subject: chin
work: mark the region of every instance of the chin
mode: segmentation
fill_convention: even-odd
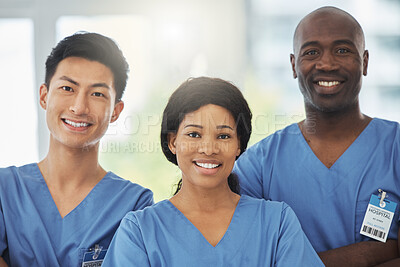
[[[344,111],[348,109],[349,108],[344,105],[339,105],[332,103],[331,105],[322,103],[317,103],[309,101],[306,103],[306,107],[310,110],[312,110],[325,113],[334,113]]]
[[[99,141],[94,142],[80,141],[75,141],[69,140],[69,143],[68,141],[64,143],[67,146],[73,149],[80,149],[83,151],[87,151],[95,149],[99,146]]]
[[[319,106],[318,109],[319,110],[322,112],[327,113],[346,113],[355,109],[353,108],[357,108],[357,106],[351,105],[337,105],[333,106]]]

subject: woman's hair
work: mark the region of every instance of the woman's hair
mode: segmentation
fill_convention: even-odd
[[[161,128],[161,144],[162,150],[167,159],[178,166],[176,155],[171,152],[168,145],[168,135],[172,133],[176,134],[180,125],[186,114],[193,112],[206,105],[211,104],[220,106],[228,110],[234,118],[238,137],[240,141],[240,155],[245,151],[251,134],[252,128],[251,124],[252,114],[247,103],[239,89],[231,83],[218,78],[201,77],[189,79],[179,86],[171,96],[164,110]],[[238,180],[236,175],[231,173],[228,178],[228,184],[233,192],[239,193],[240,189]],[[179,191],[182,181],[182,179],[178,184],[175,194]]]

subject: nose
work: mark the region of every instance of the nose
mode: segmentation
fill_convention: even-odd
[[[83,94],[77,94],[73,99],[69,109],[73,114],[78,115],[88,114],[89,113],[89,109],[86,96]]]
[[[330,71],[337,70],[339,66],[335,58],[335,56],[328,52],[324,52],[320,57],[316,64],[316,69],[319,70],[326,71]]]
[[[210,138],[204,138],[200,143],[198,148],[198,152],[209,156],[214,154],[218,154],[220,149],[220,145],[215,141]]]

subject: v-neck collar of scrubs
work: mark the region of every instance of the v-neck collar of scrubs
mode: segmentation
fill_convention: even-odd
[[[330,168],[326,167],[316,155],[307,142],[302,133],[298,124],[295,124],[295,129],[300,139],[301,148],[307,151],[303,160],[304,165],[309,165],[310,169],[314,169],[317,173],[327,173],[333,171],[342,171],[346,173],[364,157],[368,154],[370,147],[365,145],[369,143],[368,140],[371,133],[370,133],[375,124],[376,119],[372,119],[362,132],[334,163]],[[353,160],[346,160],[350,158]]]
[[[247,196],[241,196],[238,202],[230,222],[228,227],[224,234],[215,247],[208,241],[197,227],[178,209],[173,205],[171,201],[165,200],[167,206],[175,212],[182,223],[187,226],[200,237],[200,239],[204,241],[209,248],[214,249],[218,249],[222,247],[225,249],[234,249],[234,247],[229,248],[226,246],[233,246],[234,242],[230,242],[232,233],[236,233],[235,227],[240,224],[239,222],[243,199]],[[237,239],[237,236],[234,237]]]
[[[53,215],[54,218],[58,220],[65,221],[69,219],[67,218],[74,216],[74,214],[79,213],[79,210],[85,207],[86,203],[90,201],[90,199],[94,197],[95,193],[101,185],[105,179],[104,178],[108,176],[111,172],[107,172],[105,176],[95,185],[79,204],[76,206],[68,213],[63,217],[62,217],[56,204],[51,194],[47,184],[41,172],[37,163],[36,163],[34,168],[33,169],[34,173],[32,173],[32,177],[37,177],[37,178],[42,184],[45,189],[46,190],[43,190],[44,197],[47,198],[49,204],[48,207]]]

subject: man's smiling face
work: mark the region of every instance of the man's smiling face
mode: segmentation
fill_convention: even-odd
[[[357,23],[351,17],[344,13],[329,9],[312,13],[301,21],[296,31],[294,39],[294,54],[291,55],[291,61],[294,78],[298,78],[299,87],[304,97],[306,107],[325,112],[334,112],[358,106],[358,97],[362,83],[362,75],[367,75],[368,55],[368,51],[364,51],[364,37],[361,29]]]
[[[115,103],[116,93],[114,87],[114,76],[110,69],[106,66],[98,62],[76,57],[69,57],[62,60],[58,65],[56,71],[51,79],[49,87],[42,85],[40,92],[40,104],[46,111],[46,118],[49,129],[51,133],[51,139],[66,146],[73,148],[83,148],[97,144],[106,131],[110,122],[115,121],[118,117],[123,108],[123,102]]]

